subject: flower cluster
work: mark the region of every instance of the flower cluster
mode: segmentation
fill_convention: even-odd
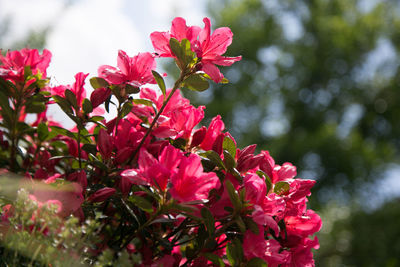
[[[296,167],[289,163],[278,165],[266,150],[256,153],[256,144],[239,149],[235,140],[226,130],[220,116],[214,117],[208,126],[199,126],[204,116],[204,106],[195,107],[179,93],[182,88],[200,91],[206,90],[210,79],[217,83],[227,82],[216,65],[229,66],[242,58],[223,56],[232,41],[232,33],[229,28],[218,28],[212,34],[209,18],[203,19],[205,27],[187,26],[184,18],[174,18],[170,32],[153,32],[150,37],[156,53],[141,53],[132,57],[119,50],[116,67],[105,65],[99,67],[97,76],[89,80],[94,90],[87,99],[85,84],[88,74],[77,73],[73,85],[50,86],[46,77],[46,69],[50,61],[50,53],[46,49],[41,56],[36,49],[10,52],[0,59],[0,100],[0,115],[2,119],[0,134],[0,168],[25,176],[32,199],[40,205],[55,204],[57,213],[62,219],[74,215],[82,221],[89,218],[98,220],[102,227],[97,231],[101,241],[92,245],[90,257],[95,258],[108,248],[117,253],[123,250],[137,257],[137,266],[216,266],[250,264],[274,266],[314,266],[312,248],[319,248],[318,239],[312,236],[320,230],[322,224],[319,216],[307,207],[307,198],[315,181],[296,178]],[[172,88],[168,89],[163,77],[156,70],[156,57],[172,57],[181,71]],[[47,106],[56,104],[77,124],[73,129],[66,129],[47,114]],[[3,207],[2,225],[6,224],[12,213],[11,204]],[[108,111],[115,105],[116,117],[108,121],[101,116],[104,110]],[[27,123],[24,115],[28,113],[37,114],[35,123]],[[146,84],[157,84],[159,89],[147,88]]]

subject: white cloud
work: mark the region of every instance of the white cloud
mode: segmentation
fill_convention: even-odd
[[[104,0],[84,0],[77,3],[66,10],[62,17],[54,27],[52,32],[48,37],[47,42],[47,46],[53,54],[52,62],[48,73],[55,76],[58,83],[72,83],[74,74],[81,71],[87,73],[91,76],[96,75],[98,66],[106,64],[111,65],[116,65],[117,54],[119,49],[126,51],[128,55],[133,56],[143,49],[144,46],[142,37],[128,16],[123,14],[123,0],[110,1]]]
[[[44,27],[46,27],[54,21],[60,13],[64,5],[63,1],[55,0],[37,0],[33,1],[21,0],[0,0],[0,22],[4,23],[3,19],[10,19],[10,26],[3,42],[6,47],[12,44],[13,41],[21,39],[31,30],[39,30]]]

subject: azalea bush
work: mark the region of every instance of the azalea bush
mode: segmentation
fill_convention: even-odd
[[[204,116],[204,106],[194,107],[179,93],[182,88],[198,91],[207,90],[210,82],[228,83],[216,65],[229,66],[242,58],[223,56],[231,42],[233,35],[229,28],[219,28],[212,32],[209,18],[204,19],[204,27],[188,26],[183,18],[175,18],[169,32],[153,32],[150,36],[155,53],[140,53],[132,57],[119,50],[116,66],[99,66],[97,77],[88,78],[88,74],[77,72],[73,85],[53,85],[46,73],[52,54],[46,49],[41,54],[36,50],[24,49],[0,55],[0,168],[4,183],[0,183],[2,212],[1,219],[1,254],[12,263],[25,262],[38,265],[79,265],[194,266],[302,266],[314,266],[312,250],[318,248],[318,239],[312,236],[321,229],[321,218],[306,206],[308,196],[315,181],[295,178],[297,168],[290,163],[277,164],[266,149],[256,154],[256,144],[239,149],[233,136],[226,131],[220,116],[214,117],[208,126],[199,126]],[[167,85],[165,75],[156,72],[156,59],[162,57],[172,58],[179,69],[179,76],[170,89]],[[69,129],[53,119],[48,110],[48,106],[58,106],[74,123],[76,127]],[[25,253],[28,243],[34,244],[35,250]],[[103,116],[107,112],[116,116],[107,121]],[[90,95],[86,89],[88,81],[93,89]],[[18,188],[22,188],[16,197],[12,192]]]

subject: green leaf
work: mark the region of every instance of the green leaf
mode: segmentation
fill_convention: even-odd
[[[0,90],[0,114],[2,114],[3,119],[6,123],[6,125],[10,125],[12,124],[11,121],[13,117],[13,111],[9,104],[9,100],[7,96],[2,92]]]
[[[235,143],[229,136],[225,136],[224,140],[223,141],[223,149],[228,151],[233,158],[235,158],[236,154],[236,150],[237,150]]]
[[[242,216],[238,216],[236,219],[236,222],[241,232],[244,233],[246,230],[246,226],[242,218],[240,217]]]
[[[204,221],[204,223],[210,236],[211,236],[214,234],[215,230],[215,222],[214,217],[211,212],[207,207],[203,207],[201,210],[201,216],[203,217]]]
[[[83,111],[87,114],[91,113],[93,110],[92,104],[90,100],[86,98],[85,98],[82,103],[82,105]]]
[[[243,249],[240,240],[236,238],[231,242],[227,244],[226,252],[227,254],[228,260],[231,264],[233,266],[240,266],[243,260],[244,255],[243,253]]]
[[[129,114],[131,112],[133,105],[131,102],[125,102],[123,106],[122,107],[121,111],[120,118],[122,118]]]
[[[49,136],[49,132],[48,127],[45,123],[41,122],[37,127],[37,131],[38,137],[41,142],[45,141],[48,136]]]
[[[191,90],[200,92],[203,91],[207,90],[209,87],[209,82],[205,79],[203,78],[201,74],[195,74],[191,75],[183,81],[183,87],[185,87]]]
[[[177,60],[177,64],[179,68],[183,71],[187,69],[188,66],[195,63],[195,54],[191,49],[190,42],[186,39],[182,39],[181,43],[176,39],[175,38],[171,38],[169,42],[172,53],[176,56]]]
[[[270,178],[266,173],[261,170],[258,170],[256,173],[260,176],[258,177],[265,179],[265,181],[267,188],[267,195],[270,192],[273,186]]]
[[[181,59],[183,56],[183,54],[181,50],[180,44],[178,40],[174,38],[170,38],[169,44],[172,52],[178,59]]]
[[[135,94],[140,92],[140,88],[135,86],[129,85],[131,84],[126,84],[125,87],[125,92],[128,94]]]
[[[225,265],[225,264],[222,259],[218,256],[214,254],[210,253],[204,253],[203,255],[215,265],[220,267],[224,267]]]
[[[145,105],[151,107],[153,106],[153,102],[149,100],[145,99],[133,99],[132,102],[136,104],[140,104]]]
[[[251,217],[245,217],[244,219],[246,226],[246,228],[251,230],[254,234],[258,235],[259,233],[259,228],[257,223],[255,222],[254,221]]]
[[[105,79],[98,77],[94,77],[90,79],[90,83],[93,88],[95,89],[108,87],[109,85],[109,84]]]
[[[90,118],[91,121],[96,122],[104,120],[104,117],[102,116],[94,116]]]
[[[24,68],[24,77],[25,81],[28,77],[32,76],[32,74],[31,67],[29,65],[25,65]]]
[[[66,129],[62,128],[63,127],[54,126],[50,126],[51,132],[53,132],[57,134],[58,135],[67,136],[71,138],[75,139],[75,137],[74,133],[71,132]]]
[[[157,72],[153,70],[152,71],[153,77],[154,77],[156,81],[164,96],[165,98],[166,94],[166,87],[165,82],[162,76]]]
[[[144,211],[149,212],[153,212],[153,206],[149,201],[142,197],[135,195],[133,195],[129,197],[129,200],[137,206]]]
[[[228,180],[226,180],[225,183],[225,188],[227,189],[229,197],[236,211],[240,211],[242,208],[242,204],[238,195],[235,189],[234,188],[233,184]]]
[[[255,257],[257,258],[252,258],[246,265],[246,267],[266,267],[268,266],[266,262],[260,258]]]
[[[94,144],[85,144],[82,146],[82,150],[87,151],[85,152],[89,153],[93,155],[96,155],[97,153],[97,146]]]
[[[111,94],[106,100],[104,106],[105,104],[105,108],[107,112],[108,114],[109,112],[109,105],[111,102]]]
[[[33,102],[28,105],[24,106],[26,107],[25,110],[26,113],[40,113],[45,111],[46,110],[46,106],[45,103],[39,102]]]
[[[73,112],[71,106],[71,105],[66,99],[62,97],[57,95],[54,95],[52,96],[55,101],[66,114],[72,114]]]
[[[232,169],[236,167],[236,162],[235,160],[227,150],[224,150],[223,152],[224,158],[224,160],[223,161],[228,170],[234,170]]]
[[[277,182],[274,187],[274,193],[275,193],[279,195],[283,194],[289,191],[290,190],[290,186],[287,182],[281,181],[279,182]]]
[[[78,107],[76,95],[70,90],[68,89],[66,89],[64,93],[67,100],[75,110],[76,110],[80,109]]]
[[[205,152],[200,154],[200,155],[205,157],[207,158],[217,166],[222,169],[226,170],[224,163],[220,157],[218,153],[212,150],[210,150]]]

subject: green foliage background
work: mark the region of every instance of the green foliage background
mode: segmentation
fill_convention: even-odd
[[[325,224],[319,236],[321,249],[316,252],[317,266],[400,266],[399,258],[400,253],[398,229],[393,222],[398,222],[400,208],[396,199],[377,209],[378,185],[387,175],[387,170],[399,163],[400,127],[398,120],[400,116],[399,62],[400,36],[400,7],[396,1],[317,0],[283,1],[259,0],[227,0],[209,2],[209,11],[215,28],[225,26],[231,27],[235,38],[226,55],[231,56],[243,55],[243,60],[225,70],[225,76],[232,82],[227,85],[217,85],[203,94],[187,94],[195,104],[207,104],[206,115],[209,119],[220,113],[228,129],[239,142],[241,147],[254,143],[258,145],[258,149],[269,150],[279,164],[289,161],[297,165],[300,177],[317,179],[310,205],[321,213]]]

